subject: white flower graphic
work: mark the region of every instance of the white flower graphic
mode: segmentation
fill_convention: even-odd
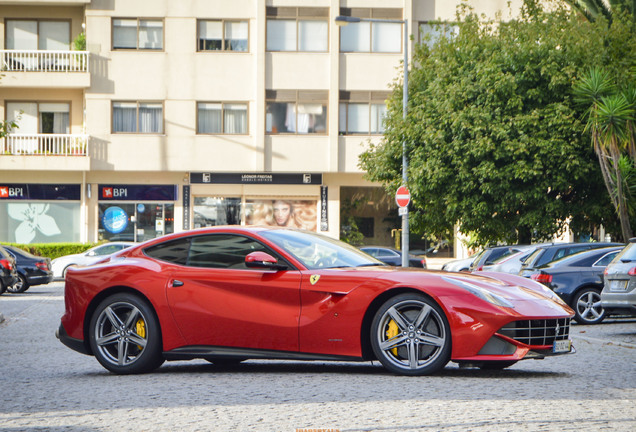
[[[34,239],[38,231],[47,236],[53,236],[61,233],[61,232],[54,218],[46,214],[49,209],[49,204],[31,204],[13,203],[8,205],[8,212],[10,217],[15,220],[22,221],[15,232],[16,240],[17,243],[28,244]]]

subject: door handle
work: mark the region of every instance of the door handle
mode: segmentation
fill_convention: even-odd
[[[184,282],[175,279],[175,280],[172,281],[172,287],[180,287],[184,285]]]

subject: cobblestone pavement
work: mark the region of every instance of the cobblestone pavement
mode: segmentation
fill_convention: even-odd
[[[572,326],[572,334],[578,354],[542,360],[523,361],[504,371],[482,371],[478,369],[460,369],[452,363],[436,376],[414,378],[390,375],[376,363],[351,363],[252,361],[233,367],[220,367],[201,361],[167,363],[154,373],[137,376],[115,376],[103,369],[94,358],[75,353],[62,345],[53,335],[64,308],[61,282],[32,288],[25,293],[0,296],[0,311],[6,319],[0,326],[0,432],[25,431],[374,431],[631,431],[636,431],[636,320],[615,320],[599,326]]]

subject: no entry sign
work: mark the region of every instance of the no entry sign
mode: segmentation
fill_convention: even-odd
[[[397,204],[400,208],[408,206],[411,196],[409,190],[404,186],[400,186],[396,192],[396,202]]]

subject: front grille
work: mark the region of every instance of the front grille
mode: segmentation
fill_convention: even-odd
[[[498,333],[524,344],[530,345],[541,346],[552,345],[555,340],[569,340],[570,318],[561,318],[559,319],[550,319],[528,320],[515,321],[508,324],[501,328]]]

